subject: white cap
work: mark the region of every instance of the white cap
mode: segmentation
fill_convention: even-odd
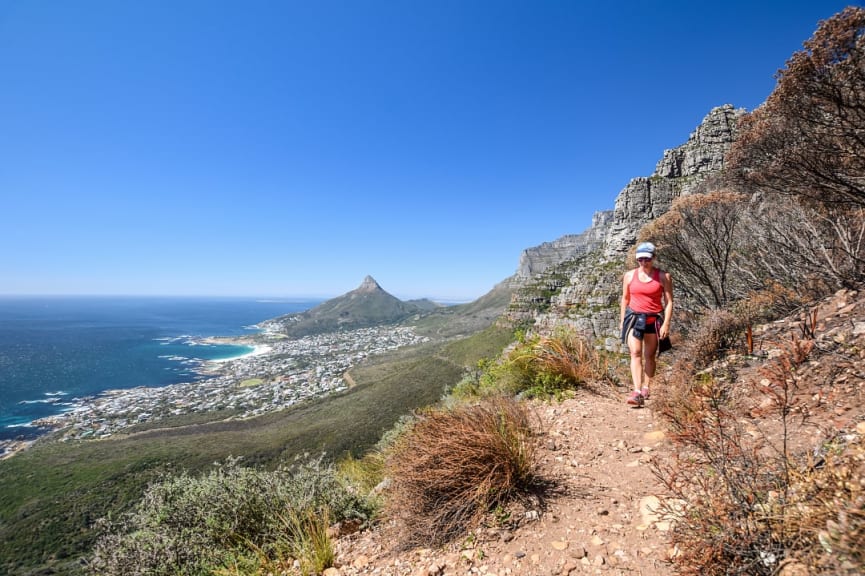
[[[654,258],[655,246],[650,242],[644,242],[638,245],[636,253],[636,258]]]

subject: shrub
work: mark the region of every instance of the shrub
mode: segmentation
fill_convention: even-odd
[[[794,339],[785,345],[785,352],[763,367],[760,391],[769,399],[777,417],[763,422],[751,421],[752,430],[743,429],[735,384],[716,379],[707,373],[694,380],[682,369],[671,374],[655,408],[668,425],[670,439],[678,446],[670,460],[655,463],[655,473],[669,491],[660,511],[675,520],[670,536],[677,552],[672,561],[678,574],[723,574],[776,575],[784,564],[797,564],[810,574],[862,575],[865,564],[865,457],[861,434],[841,434],[844,446],[829,445],[819,455],[819,461],[810,455],[790,453],[788,443],[788,419],[799,385],[798,367],[808,359],[815,342]]]
[[[755,213],[762,225],[752,229],[755,234],[753,246],[762,251],[769,269],[775,274],[785,272],[782,258],[796,263],[785,271],[796,274],[792,279],[813,275],[828,283],[831,289],[856,286],[865,276],[865,245],[862,241],[865,230],[865,185],[861,176],[865,167],[865,142],[860,134],[865,115],[865,8],[851,6],[821,22],[811,38],[805,41],[803,50],[794,53],[779,73],[776,87],[763,104],[739,121],[739,133],[727,157],[727,174],[740,188],[776,199]],[[780,205],[786,198],[793,201]]]
[[[739,134],[728,156],[728,168],[745,183],[773,193],[799,198],[810,203],[865,207],[865,185],[860,177],[865,169],[865,143],[861,136],[861,128],[865,121],[863,98],[865,91],[865,8],[851,6],[821,22],[811,38],[805,41],[803,50],[795,52],[778,75],[778,82],[766,102],[740,121]]]
[[[288,468],[266,471],[242,467],[233,459],[200,477],[183,474],[168,477],[151,485],[133,511],[116,520],[104,519],[99,523],[102,532],[88,566],[91,572],[102,576],[123,575],[190,575],[211,573],[217,567],[237,564],[246,555],[260,556],[262,560],[277,557],[298,535],[292,532],[286,539],[286,518],[329,510],[336,521],[346,518],[364,518],[368,516],[368,505],[337,480],[332,468],[317,459]]]
[[[672,559],[677,573],[689,575],[758,574],[773,574],[784,551],[783,541],[779,539],[776,524],[783,520],[764,513],[768,495],[782,493],[785,465],[777,455],[767,456],[763,451],[764,445],[744,432],[729,404],[732,393],[727,384],[705,377],[687,386],[669,386],[670,391],[687,389],[688,394],[677,394],[675,402],[664,402],[658,409],[669,426],[670,436],[677,447],[669,461],[655,463],[655,474],[667,488],[668,494],[661,504],[661,511],[675,521],[670,535],[678,554]],[[689,503],[683,509],[681,502]]]
[[[710,362],[719,358],[729,351],[738,351],[743,352],[747,351],[745,333],[749,323],[747,318],[724,309],[707,310],[705,315],[701,318],[695,330],[689,336],[687,347],[689,351],[687,355],[696,367],[707,366]]]
[[[450,403],[482,397],[504,394],[516,394],[522,388],[511,365],[502,361],[496,361],[488,359],[481,359],[474,368],[467,370],[463,377],[452,389],[447,391],[442,400],[446,403]]]
[[[560,397],[566,392],[580,386],[602,382],[613,383],[616,379],[607,354],[594,348],[586,338],[572,331],[560,330],[550,336],[538,337],[522,341],[506,354],[501,362],[495,363],[487,361],[478,365],[478,369],[466,376],[451,393],[458,398],[493,396],[502,394],[513,395],[521,394],[530,397]]]
[[[803,536],[792,548],[791,554],[808,567],[811,574],[830,574],[840,576],[853,576],[865,573],[865,442],[861,435],[848,434],[829,444],[818,462],[803,473],[798,473],[790,491],[790,498],[794,505],[787,521]]]
[[[374,449],[369,451],[359,458],[355,457],[350,453],[336,463],[337,473],[362,494],[371,495],[374,490],[384,479],[384,456],[380,450]],[[374,497],[368,496],[371,505],[378,506]]]
[[[668,212],[646,225],[640,232],[640,240],[653,239],[657,243],[664,262],[676,280],[677,289],[700,308],[719,308],[740,297],[747,291],[747,281],[752,279],[750,274],[733,274],[737,259],[745,252],[742,247],[747,239],[743,222],[748,213],[745,196],[728,190],[716,190],[705,193],[680,197],[674,200]]]
[[[707,427],[690,429],[687,439],[668,466],[656,465],[656,472],[670,490],[670,496],[661,503],[662,512],[675,521],[670,537],[678,553],[673,559],[676,573],[688,575],[776,575],[783,564],[799,564],[810,575],[853,576],[865,573],[865,450],[860,436],[841,450],[828,452],[816,460],[790,458],[745,434],[725,416],[707,419]],[[700,440],[693,439],[714,426],[715,430]]]
[[[774,320],[779,317],[789,314],[801,307],[809,300],[809,296],[817,297],[820,292],[809,293],[800,287],[796,290],[786,287],[775,281],[767,281],[762,289],[751,292],[748,297],[735,303],[731,308],[736,315],[742,318],[745,322],[750,324]]]
[[[441,545],[461,535],[480,520],[483,514],[531,487],[536,478],[537,470],[529,411],[515,400],[502,397],[490,397],[474,405],[462,405],[449,410],[430,411],[420,416],[413,429],[398,439],[392,448],[387,461],[388,475],[392,480],[385,511],[388,517],[394,519],[398,528],[396,539],[401,546],[424,545]]]

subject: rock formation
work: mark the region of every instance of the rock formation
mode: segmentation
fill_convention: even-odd
[[[676,148],[665,150],[662,159],[657,163],[655,171],[650,177],[633,178],[617,197],[613,214],[604,243],[604,254],[609,257],[623,256],[633,244],[640,228],[668,211],[673,200],[677,197],[693,193],[699,184],[723,168],[725,156],[735,138],[737,121],[745,113],[744,109],[736,109],[730,104],[712,109],[699,126],[690,136],[686,143]]]
[[[350,292],[352,294],[356,294],[373,293],[377,292],[382,291],[382,289],[375,279],[371,276],[367,275],[362,282],[357,288]]]
[[[589,229],[579,234],[565,235],[554,241],[544,243],[539,246],[526,249],[522,252],[516,274],[518,278],[529,279],[566,260],[595,251],[603,246],[605,235],[613,216],[613,211],[603,211],[594,213]]]
[[[643,226],[668,211],[673,201],[680,196],[697,192],[699,185],[723,169],[725,156],[735,138],[738,119],[746,112],[729,104],[712,109],[684,144],[676,148],[665,150],[652,176],[633,178],[617,197],[613,210],[596,214],[589,229],[579,235],[570,235],[523,251],[516,276],[523,288],[515,291],[508,317],[517,322],[533,318],[535,331],[546,332],[558,326],[570,326],[604,341],[609,348],[615,346],[619,311],[619,284],[626,265],[626,256]],[[563,273],[567,273],[568,281],[560,280]]]

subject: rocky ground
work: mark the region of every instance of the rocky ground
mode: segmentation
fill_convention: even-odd
[[[621,574],[650,576],[674,573],[668,560],[675,551],[667,539],[671,523],[654,512],[664,488],[652,473],[652,460],[665,458],[674,449],[649,399],[644,409],[633,409],[624,403],[626,389],[601,393],[583,391],[561,403],[533,403],[540,425],[540,472],[554,487],[541,499],[517,505],[506,519],[494,519],[463,541],[442,549],[394,550],[380,527],[343,536],[337,540],[337,567],[329,570],[331,576],[390,575],[432,576],[441,575],[530,575]],[[811,353],[795,374],[795,435],[800,448],[812,449],[825,440],[841,434],[860,442],[865,428],[865,294],[843,290],[816,306],[784,320],[755,328],[755,354],[733,354],[720,364],[728,378],[734,378],[738,389],[751,392],[743,403],[742,422],[759,428],[775,417],[759,390],[765,379],[767,366],[793,339],[810,340]]]

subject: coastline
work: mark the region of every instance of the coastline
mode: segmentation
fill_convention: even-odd
[[[123,420],[114,411],[132,413],[134,400],[140,398],[145,408],[158,403],[160,410],[151,414],[155,420],[187,409],[182,396],[194,396],[199,383],[230,386],[229,380],[239,363],[268,363],[269,340],[280,340],[275,334],[262,337],[261,318],[271,318],[306,309],[318,301],[253,303],[248,299],[116,296],[112,297],[40,296],[11,299],[0,308],[4,321],[3,344],[10,353],[2,367],[2,394],[4,402],[0,428],[0,461],[34,445],[68,438],[63,428],[76,423],[93,430],[96,438],[102,421],[117,429]],[[126,424],[134,426],[151,420],[144,409]],[[223,374],[227,377],[214,384]]]
[[[272,346],[251,341],[249,338],[243,337],[238,338],[226,337],[210,337],[201,339],[201,342],[209,344],[243,346],[253,348],[250,351],[237,356],[208,360],[203,361],[205,365],[211,363],[220,364],[250,358],[267,354],[273,350]]]
[[[67,411],[33,421],[31,425],[49,430],[35,439],[0,441],[0,460],[13,456],[44,438],[50,441],[105,439],[134,427],[147,426],[167,418],[181,417],[186,414],[231,411],[230,419],[246,419],[287,408],[300,401],[347,389],[354,383],[345,377],[350,369],[369,357],[430,340],[405,327],[379,327],[290,339],[279,334],[233,337],[212,337],[199,339],[203,343],[252,347],[248,353],[229,358],[203,361],[194,369],[203,379],[156,387],[141,386],[132,388],[106,390],[94,396],[75,398]]]
[[[141,385],[119,388],[108,388],[89,395],[78,396],[71,400],[64,398],[61,405],[66,407],[55,414],[34,417],[29,422],[6,426],[10,428],[21,426],[29,429],[26,434],[13,437],[0,438],[0,459],[8,457],[13,453],[25,449],[34,442],[56,430],[58,426],[53,422],[63,417],[66,413],[78,411],[95,399],[103,397],[116,397],[133,390],[150,389],[159,389],[179,385],[193,384],[196,379],[170,384]],[[200,378],[207,378],[219,373],[220,365],[243,359],[264,355],[271,351],[272,347],[256,342],[251,336],[235,336],[187,337],[178,337],[183,338],[193,345],[205,345],[228,346],[243,350],[235,355],[222,358],[202,358],[173,356],[167,357],[173,360],[182,360],[184,364],[191,365],[191,371]],[[37,403],[56,404],[61,400],[60,396],[68,396],[67,392],[46,392],[47,399],[27,400],[19,403]],[[35,433],[32,431],[42,429],[42,432]]]

